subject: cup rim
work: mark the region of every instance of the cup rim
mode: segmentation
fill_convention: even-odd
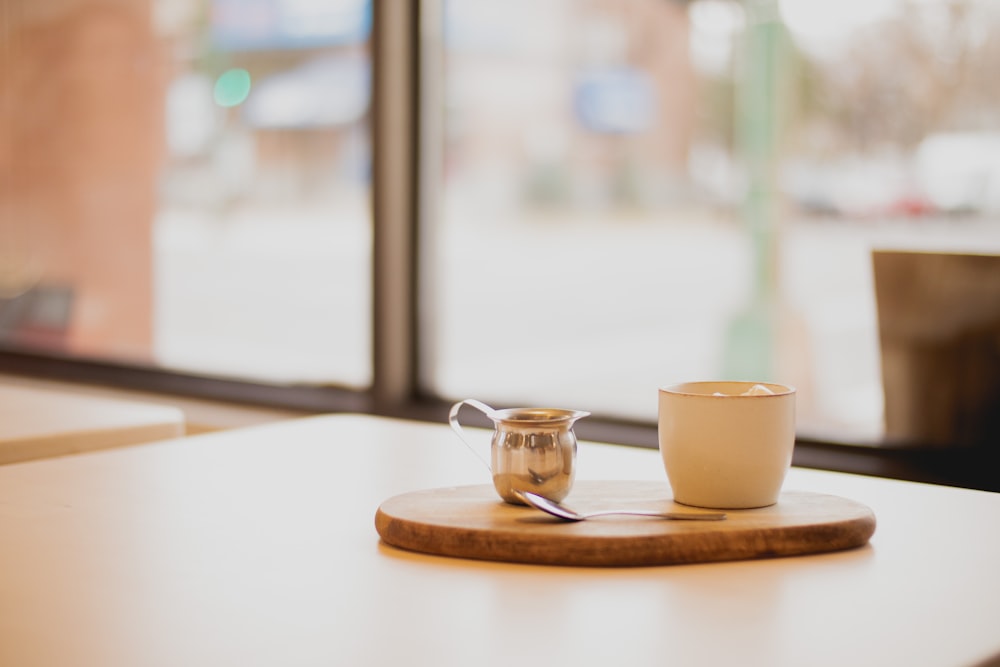
[[[592,414],[586,411],[556,408],[535,407],[531,408],[519,407],[521,408],[507,408],[494,410],[493,419],[498,422],[540,425],[546,425],[559,424],[584,418]]]
[[[797,389],[793,385],[771,382],[735,380],[708,380],[683,382],[662,386],[658,389],[660,393],[681,396],[742,399],[755,398],[772,398],[786,396],[797,393]],[[722,391],[722,388],[737,385],[747,389],[757,384],[765,386],[775,393],[769,394],[742,395],[745,389],[737,393],[729,393]],[[714,396],[714,392],[723,392],[724,396]],[[700,392],[697,388],[703,388]]]

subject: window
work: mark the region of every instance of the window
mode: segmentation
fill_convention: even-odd
[[[277,0],[147,0],[131,2],[16,0],[5,9],[5,65],[0,75],[3,99],[3,215],[0,231],[0,338],[10,345],[58,351],[75,357],[152,365],[189,373],[277,383],[333,383],[361,388],[370,384],[370,317],[371,217],[369,199],[370,6],[363,0],[292,2]]]
[[[994,69],[1000,61],[1000,8],[988,1],[962,0],[831,3],[820,0],[563,2],[464,0],[446,3],[445,114],[446,177],[441,225],[440,338],[433,382],[439,394],[488,396],[502,403],[556,403],[647,422],[655,419],[657,386],[693,378],[768,379],[798,386],[799,430],[813,436],[872,443],[883,435],[883,391],[871,251],[880,248],[993,251],[1000,247],[1000,101]]]
[[[376,361],[389,327],[373,311],[413,311],[413,341],[398,347],[412,362],[392,367],[405,396],[382,411],[406,415],[409,401],[446,402],[469,395],[500,404],[543,403],[585,409],[608,421],[654,424],[658,385],[698,378],[777,380],[798,386],[801,433],[839,442],[878,442],[884,434],[883,386],[871,251],[882,248],[993,252],[1000,248],[1000,85],[994,75],[1000,56],[1000,7],[989,0],[508,0],[424,0],[418,5],[345,0],[39,0],[16,0],[5,8],[0,174],[0,341],[8,354],[27,351],[281,388],[338,387],[363,396],[386,380]],[[419,52],[419,113],[392,132],[374,122],[376,72],[411,65]],[[377,205],[397,198],[371,169],[380,148],[402,144],[417,154],[394,165],[421,187],[402,228],[385,226]],[[417,45],[388,66],[374,44],[387,15],[401,19]],[[378,259],[378,239],[391,236],[413,253],[414,269]],[[403,286],[397,301],[379,296],[379,277]]]

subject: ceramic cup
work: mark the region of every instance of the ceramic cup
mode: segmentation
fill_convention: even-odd
[[[777,502],[786,473],[790,466],[795,438],[795,388],[786,385],[767,383],[721,382],[690,382],[664,387],[659,390],[658,431],[659,447],[676,502],[699,507],[731,509],[763,507]]]

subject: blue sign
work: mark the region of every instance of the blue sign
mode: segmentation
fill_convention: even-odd
[[[215,48],[224,51],[251,51],[316,48],[363,42],[369,37],[371,23],[371,0],[212,0],[211,37]]]

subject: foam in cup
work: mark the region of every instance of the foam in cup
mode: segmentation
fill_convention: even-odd
[[[755,384],[746,391],[739,394],[727,394],[720,392],[716,392],[711,395],[715,396],[722,396],[733,395],[746,396],[769,395],[773,395],[774,393],[771,389],[761,384]]]

